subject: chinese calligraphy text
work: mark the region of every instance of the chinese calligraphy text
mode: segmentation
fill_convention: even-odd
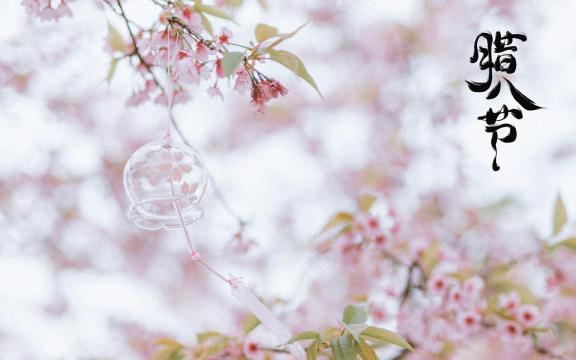
[[[488,32],[484,32],[478,35],[475,40],[473,54],[470,59],[470,63],[478,63],[480,70],[487,71],[487,79],[483,82],[466,81],[469,89],[474,92],[488,92],[486,99],[495,99],[500,93],[502,85],[502,80],[506,82],[515,101],[526,111],[533,111],[543,108],[536,104],[519,90],[503,75],[492,88],[494,72],[499,72],[505,74],[512,74],[516,71],[517,63],[514,53],[518,48],[512,43],[524,42],[528,40],[525,34],[512,34],[508,30],[504,36],[498,30],[494,36]],[[509,108],[504,104],[499,111],[494,111],[491,107],[484,116],[479,116],[478,120],[486,121],[486,132],[491,134],[491,145],[494,151],[494,158],[492,164],[492,169],[497,172],[500,168],[497,162],[497,142],[512,143],[517,139],[517,132],[514,125],[506,123],[496,123],[506,120],[509,115],[518,120],[524,118],[521,108]]]

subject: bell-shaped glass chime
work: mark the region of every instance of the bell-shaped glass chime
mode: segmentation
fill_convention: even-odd
[[[168,135],[163,141],[146,144],[137,150],[129,159],[124,170],[124,187],[131,201],[131,206],[127,216],[137,225],[146,229],[181,229],[188,244],[192,258],[211,272],[230,285],[232,295],[252,312],[283,344],[291,338],[291,334],[272,312],[246,287],[238,279],[226,278],[201,259],[200,255],[193,247],[187,226],[199,220],[203,215],[203,211],[199,204],[207,185],[208,175],[206,168],[199,156],[192,148],[184,144],[173,143]],[[298,344],[288,344],[287,349],[297,360],[303,360],[306,356],[302,347]]]
[[[124,170],[124,185],[127,193],[132,203],[128,216],[134,223],[143,228],[152,230],[163,229],[177,229],[182,227],[182,220],[186,226],[199,220],[203,216],[203,211],[199,204],[206,187],[208,177],[206,169],[198,154],[187,145],[172,142],[168,136],[164,141],[147,144],[138,149],[130,158]]]

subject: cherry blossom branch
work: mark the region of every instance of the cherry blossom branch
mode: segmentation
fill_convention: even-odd
[[[500,269],[504,269],[507,271],[516,266],[527,262],[532,260],[541,259],[543,249],[540,249],[536,252],[532,252],[524,254],[522,256],[510,260],[500,264],[496,264],[495,266],[491,267],[487,267],[482,271],[480,275],[484,278],[488,278],[490,271],[494,271],[494,268]]]
[[[424,284],[427,282],[423,279],[420,283],[415,285],[413,282],[413,275],[415,270],[419,268],[421,276],[425,275],[418,263],[414,263],[409,266],[407,278],[403,293],[400,299],[400,306],[404,305],[409,299],[413,289],[417,288],[425,292]],[[557,354],[549,350],[538,345],[533,337],[532,341],[534,351],[552,359],[561,360],[568,360],[567,358],[559,354]],[[504,264],[503,266],[514,266],[520,263],[534,259],[539,257],[541,253],[529,253],[516,259],[514,259]],[[405,358],[411,351],[404,349],[390,360],[400,360]],[[482,323],[482,327],[486,329],[494,327],[494,323]],[[414,342],[407,338],[412,345]],[[417,347],[413,345],[415,349]]]
[[[400,300],[400,306],[402,306],[409,298],[411,294],[413,289],[419,289],[423,290],[425,281],[424,277],[424,273],[420,265],[416,261],[408,267],[408,272],[405,286],[402,294]],[[416,270],[418,270],[418,273],[421,278],[418,284],[414,284],[414,275]]]
[[[140,29],[144,28],[132,20],[126,18],[122,15],[122,11],[119,10],[110,3],[110,0],[101,0],[105,3],[110,7],[113,12],[122,17],[124,17],[124,20],[135,26]]]
[[[117,0],[118,8],[117,10],[109,0],[103,0],[112,10],[114,12],[120,16],[124,21],[132,43],[133,49],[132,53],[127,56],[136,56],[138,59],[140,64],[142,64],[156,85],[164,94],[165,91],[162,85],[152,70],[152,66],[146,62],[138,47],[136,39],[130,25],[132,22],[127,16],[123,8],[121,0]]]
[[[237,46],[246,50],[250,53],[243,55],[241,63],[245,72],[249,77],[251,81],[251,94],[252,102],[259,106],[259,111],[262,111],[263,104],[271,99],[286,95],[287,91],[279,82],[265,75],[254,67],[255,62],[263,59],[256,46],[250,47],[230,42],[228,38],[220,43],[223,46],[217,47],[213,40],[207,40],[202,35],[195,31],[185,22],[177,16],[171,15],[166,19],[171,25],[176,24],[183,30],[185,34],[191,37],[195,41],[197,45],[201,45],[205,46],[212,51],[219,53],[221,55],[226,56],[229,52],[225,45]],[[220,61],[223,59],[218,59],[215,61]],[[258,80],[256,77],[254,74],[258,75]]]
[[[123,19],[131,40],[133,50],[129,56],[136,56],[156,85],[165,96],[169,96],[164,88],[152,70],[152,65],[145,60],[138,46],[136,38],[130,25],[131,21],[128,17],[122,5],[121,0],[117,0],[118,8],[117,10],[109,0],[103,0],[111,9]],[[222,205],[230,217],[234,218],[240,227],[246,225],[247,221],[243,219],[240,215],[233,210],[229,202],[225,197],[219,188],[213,176],[208,172],[209,179],[212,185],[213,192],[218,200]],[[194,148],[183,133],[177,121],[174,116],[171,107],[169,110],[169,115],[170,121],[174,129],[182,141],[188,146]],[[172,21],[180,23],[179,19],[175,17],[171,17]],[[188,25],[182,23],[182,25],[186,26]]]
[[[523,263],[540,258],[542,254],[542,249],[541,249],[537,252],[531,253],[527,253],[517,258],[511,260],[500,265],[499,266],[507,268],[510,268]]]
[[[534,350],[539,353],[543,355],[547,356],[553,359],[562,360],[570,360],[562,355],[556,354],[546,349],[536,345],[535,343],[534,346]]]
[[[161,3],[157,0],[151,0],[153,3],[163,8],[165,8],[165,5]],[[171,1],[165,0],[167,4],[171,4]]]

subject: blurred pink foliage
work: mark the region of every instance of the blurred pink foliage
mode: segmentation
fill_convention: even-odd
[[[107,49],[117,62],[126,59],[139,78],[125,105],[138,106],[150,100],[166,106],[168,101],[159,75],[166,66],[174,74],[173,104],[190,102],[195,90],[187,86],[210,80],[209,95],[223,99],[228,115],[228,124],[210,139],[205,151],[232,153],[280,134],[292,134],[307,156],[324,165],[326,189],[337,193],[329,204],[347,204],[333,210],[323,230],[309,228],[309,234],[317,234],[310,249],[314,264],[330,263],[332,271],[311,270],[311,281],[305,284],[305,298],[265,300],[296,332],[319,331],[324,339],[317,343],[306,340],[303,344],[318,347],[319,358],[327,358],[332,346],[329,340],[346,332],[335,320],[347,303],[365,302],[370,323],[396,329],[416,348],[413,352],[393,347],[376,348],[381,359],[571,359],[576,357],[576,243],[574,235],[561,232],[568,228],[561,199],[556,205],[554,243],[534,236],[530,224],[521,222],[522,209],[511,201],[488,204],[470,201],[472,191],[458,161],[449,168],[455,179],[453,187],[440,186],[417,193],[409,186],[413,168],[426,157],[438,155],[436,147],[415,147],[409,138],[415,121],[426,124],[430,132],[438,133],[457,122],[462,109],[461,91],[463,81],[450,70],[463,66],[457,56],[470,42],[444,25],[448,22],[461,22],[462,28],[477,29],[478,17],[460,15],[491,11],[514,20],[516,1],[423,1],[417,16],[410,22],[388,20],[358,24],[332,0],[320,1],[300,9],[316,31],[328,31],[339,41],[327,50],[310,47],[305,55],[319,68],[326,68],[338,84],[323,92],[324,102],[300,88],[286,89],[280,82],[261,73],[253,67],[266,62],[254,45],[248,53],[255,54],[252,62],[237,63],[225,77],[221,50],[237,37],[224,27],[209,40],[199,39],[190,47],[166,29],[183,29],[180,20],[194,33],[207,33],[205,22],[186,2],[159,1],[157,23],[134,34],[136,49],[129,40],[108,40]],[[70,94],[58,89],[44,98],[49,113],[98,144],[97,168],[80,176],[61,170],[58,151],[48,154],[43,170],[5,174],[0,181],[0,206],[10,219],[38,213],[47,219],[31,233],[28,224],[14,221],[20,250],[30,252],[46,260],[53,271],[56,290],[59,275],[68,272],[121,272],[156,284],[170,306],[179,307],[197,293],[212,299],[220,296],[209,287],[210,280],[185,255],[163,244],[161,233],[140,231],[121,217],[128,205],[122,184],[122,169],[130,154],[150,137],[163,135],[155,127],[136,130],[120,116],[101,122],[94,108],[106,107],[107,95],[97,91]],[[211,324],[213,332],[199,332],[196,340],[158,331],[128,320],[111,318],[108,327],[119,334],[136,357],[166,359],[179,354],[189,359],[287,359],[283,350],[274,347],[262,332],[253,331],[254,319],[238,310],[234,329],[220,329],[216,320]],[[353,164],[331,164],[322,122],[339,113],[354,117],[366,127],[366,158]],[[251,225],[238,217],[235,230],[203,228],[208,235],[198,235],[213,240],[228,230],[228,252],[258,271],[271,266],[265,256],[249,257],[259,246],[249,232]],[[38,90],[35,75],[51,70],[53,64],[23,67],[16,59],[0,60],[0,81],[4,92],[23,98]],[[418,82],[419,61],[434,59],[446,69],[440,90],[418,94],[402,84]],[[23,0],[26,12],[45,21],[73,15],[67,1]],[[113,223],[98,222],[84,208],[82,192],[93,186],[118,215]],[[289,242],[294,234],[295,215],[290,203],[274,221]],[[54,318],[63,317],[69,310],[66,296],[55,291],[55,299],[44,308]],[[240,99],[224,96],[218,84],[229,76],[234,92],[249,93],[257,108]],[[225,12],[236,6],[234,1],[218,1],[213,8]],[[95,243],[77,238],[78,228]],[[458,145],[444,138],[446,146],[458,152]],[[111,0],[106,6],[123,13]],[[268,101],[285,96],[281,103]],[[544,284],[533,283],[538,276]]]

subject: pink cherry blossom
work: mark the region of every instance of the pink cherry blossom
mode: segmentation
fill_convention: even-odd
[[[285,96],[288,92],[288,91],[281,83],[276,80],[273,80],[268,82],[268,90],[272,98],[276,98],[279,96]]]
[[[373,241],[376,247],[383,248],[387,247],[388,243],[389,245],[389,240],[387,236],[386,235],[382,233],[379,233],[374,236]]]
[[[215,71],[218,78],[222,78],[224,77],[224,73],[222,64],[222,60],[221,59],[217,59],[215,63]]]
[[[460,286],[456,285],[450,288],[448,292],[448,298],[447,296],[448,303],[447,303],[450,307],[455,308],[463,307],[465,304],[466,297]]]
[[[222,27],[220,33],[217,38],[216,43],[216,49],[220,49],[222,45],[230,44],[230,40],[233,36],[229,29],[225,27]]]
[[[196,70],[201,79],[202,79],[206,80],[210,78],[210,71],[206,65],[204,64],[196,63]]]
[[[173,91],[172,105],[175,105],[180,103],[184,103],[190,100],[190,96],[189,96],[188,92],[185,91],[181,89],[178,89]],[[155,98],[154,103],[165,106],[168,106],[168,99],[165,94],[160,94]]]
[[[250,238],[246,237],[243,231],[244,230],[240,230],[234,234],[232,238],[228,243],[229,247],[234,254],[245,254],[249,252],[257,243],[257,242]]]
[[[474,299],[480,296],[481,293],[485,286],[484,280],[478,276],[474,276],[465,280],[462,286],[462,288],[467,297]]]
[[[259,112],[263,112],[264,108],[264,104],[269,100],[266,93],[262,88],[261,83],[260,83],[255,86],[253,86],[251,96],[251,102],[257,106],[257,111]]]
[[[52,20],[57,21],[61,18],[66,16],[70,17],[72,16],[72,12],[66,1],[72,1],[70,0],[61,0],[57,7],[52,7],[51,0],[23,0],[22,4],[25,8],[28,15],[33,15],[37,17],[43,21],[48,21]]]
[[[261,348],[259,344],[251,341],[247,341],[244,345],[243,350],[244,355],[248,358],[252,360],[263,360],[264,358],[264,353]]]
[[[259,112],[263,111],[263,105],[270,100],[279,96],[283,96],[287,94],[287,89],[281,85],[278,81],[274,80],[265,80],[256,84],[252,89],[252,103],[256,104]]]
[[[516,322],[512,321],[502,321],[498,326],[500,330],[501,333],[506,337],[511,338],[518,337],[522,335],[522,329],[520,325]]]
[[[221,100],[224,100],[222,92],[220,90],[216,84],[215,84],[207,89],[208,94],[212,96],[213,97],[220,97]]]
[[[498,299],[499,305],[502,308],[510,312],[514,312],[520,305],[521,304],[521,300],[519,294],[516,292],[511,292],[509,293],[500,295]]]
[[[198,14],[194,12],[190,6],[182,6],[176,9],[176,13],[179,17],[185,20],[190,29],[196,33],[202,33],[203,29],[201,18]]]
[[[192,56],[188,55],[182,57],[176,62],[174,72],[175,70],[175,80],[179,81],[186,84],[199,84],[200,80],[200,73],[197,64]]]
[[[153,80],[148,80],[145,84],[144,89],[134,92],[125,102],[126,106],[136,106],[150,99],[150,93],[154,90],[156,86]]]
[[[453,280],[444,275],[434,275],[427,283],[427,290],[429,294],[442,296],[447,292],[449,288],[454,282]]]
[[[515,317],[517,321],[525,327],[532,327],[538,323],[540,313],[539,309],[536,305],[528,304],[526,305],[521,305],[515,312]]]
[[[482,317],[481,314],[475,311],[465,311],[457,314],[457,322],[460,328],[468,334],[476,332],[481,328]]]
[[[553,271],[549,277],[548,282],[551,287],[557,287],[568,286],[576,288],[576,278],[572,274],[576,273],[576,255],[573,251],[563,248],[555,251],[551,254],[551,266]]]
[[[240,94],[244,94],[249,88],[250,90],[251,82],[250,76],[248,73],[244,68],[239,69],[241,70],[236,71],[235,75],[236,79],[235,80],[235,84],[233,90],[239,92]]]
[[[382,306],[372,304],[369,309],[370,310],[370,314],[375,323],[382,323],[386,321],[388,317],[388,314],[385,308]]]
[[[203,42],[199,42],[196,44],[195,51],[196,60],[199,62],[205,62],[208,60],[208,56],[212,54],[213,53]]]

